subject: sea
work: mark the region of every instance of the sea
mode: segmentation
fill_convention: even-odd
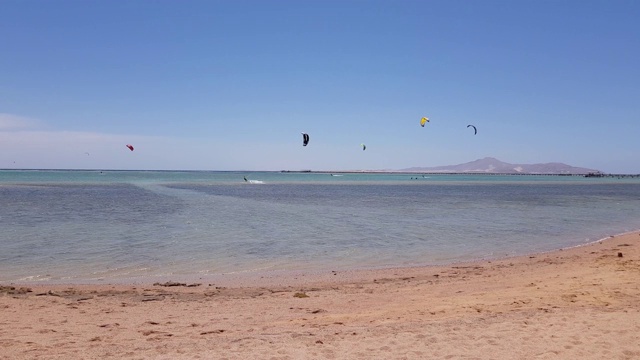
[[[640,178],[525,175],[274,172],[161,171],[0,170],[0,283],[96,283],[152,281],[156,278],[183,278],[233,274],[257,274],[275,271],[298,271],[321,272],[440,265],[537,253],[582,245],[615,235],[640,230]]]

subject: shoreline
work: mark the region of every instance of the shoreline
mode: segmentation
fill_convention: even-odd
[[[311,358],[336,359],[369,358],[409,359],[434,358],[550,359],[565,358],[598,359],[608,358],[631,359],[640,358],[640,237],[638,231],[606,238],[584,245],[544,253],[442,266],[370,270],[294,276],[265,276],[245,282],[229,278],[230,283],[216,282],[71,285],[30,284],[2,285],[0,293],[0,359],[62,358],[211,359],[273,358],[282,359]]]
[[[39,288],[44,287],[73,287],[114,286],[118,287],[149,286],[159,283],[174,283],[219,286],[230,288],[246,288],[280,286],[302,286],[308,283],[329,282],[345,283],[362,281],[373,277],[392,273],[411,273],[436,272],[451,268],[489,265],[504,262],[521,262],[540,256],[565,254],[572,251],[595,245],[599,245],[617,238],[637,235],[640,242],[640,230],[633,230],[577,245],[540,252],[535,252],[519,255],[490,258],[485,258],[439,265],[393,266],[388,267],[341,270],[337,271],[329,270],[281,270],[247,271],[204,275],[200,274],[144,276],[132,278],[95,279],[89,280],[85,279],[68,282],[63,280],[23,281],[0,281],[0,286],[11,286]]]
[[[143,276],[118,278],[80,279],[69,281],[63,279],[22,281],[18,280],[0,281],[0,286],[15,286],[28,287],[51,286],[107,286],[111,285],[124,286],[134,286],[151,285],[155,283],[177,282],[194,284],[195,283],[209,283],[227,287],[250,287],[278,285],[284,283],[293,285],[302,284],[309,281],[351,281],[366,278],[375,273],[414,271],[419,271],[460,266],[470,266],[479,264],[522,259],[533,256],[538,256],[576,249],[600,243],[619,237],[634,234],[640,235],[640,229],[638,229],[604,237],[600,239],[562,248],[539,252],[534,252],[517,255],[489,257],[462,261],[458,261],[446,264],[396,266],[334,270],[296,270],[288,269],[255,271],[251,270],[227,273],[207,274],[196,273],[192,274],[151,275]]]

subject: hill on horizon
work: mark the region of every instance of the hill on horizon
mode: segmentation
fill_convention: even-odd
[[[599,170],[572,166],[567,164],[554,162],[550,163],[526,164],[515,164],[507,163],[491,157],[486,157],[471,162],[455,165],[431,167],[413,167],[398,170],[405,172],[426,172],[449,173],[482,173],[527,174],[555,174],[582,175],[592,173],[602,173]]]

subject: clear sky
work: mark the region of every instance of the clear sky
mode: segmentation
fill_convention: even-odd
[[[562,162],[612,173],[640,173],[640,1],[541,0],[299,1],[138,1],[82,0],[72,1],[0,0],[0,168],[259,170],[373,170],[458,164],[489,156],[511,163]],[[302,147],[302,131],[311,135],[308,147]],[[418,121],[425,115],[432,120],[422,129]],[[479,133],[474,136],[467,124],[475,124]],[[135,145],[133,153],[125,145]]]

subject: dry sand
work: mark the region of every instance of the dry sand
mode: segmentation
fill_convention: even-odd
[[[226,282],[119,285],[3,285],[0,296],[0,359],[7,359],[436,359],[640,359],[640,233],[618,236],[582,247],[523,257],[448,266],[307,275],[272,276],[245,280],[243,284],[227,277]]]

